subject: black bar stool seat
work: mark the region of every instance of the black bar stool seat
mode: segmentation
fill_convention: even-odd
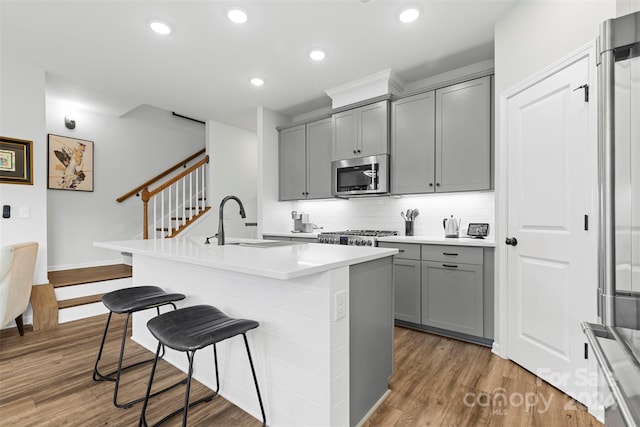
[[[185,299],[185,295],[178,293],[168,293],[156,286],[146,285],[148,286],[140,286],[121,289],[105,294],[102,298],[103,303],[111,312],[120,314],[127,313],[131,313],[168,304]]]
[[[185,299],[185,295],[178,293],[168,293],[156,286],[147,285],[120,289],[106,294],[102,297],[102,302],[109,311],[109,314],[103,335],[101,344],[94,368],[93,381],[111,381],[115,382],[113,402],[116,407],[127,408],[138,402],[143,401],[144,397],[120,404],[117,399],[122,371],[147,363],[154,362],[153,358],[122,367],[129,320],[132,313],[153,308],[157,309],[157,314],[160,315],[160,306],[171,305],[176,310],[175,302]],[[108,330],[113,313],[122,314],[127,314],[124,327],[117,369],[107,374],[103,374],[98,370]],[[185,382],[182,381],[153,394],[154,396]]]
[[[246,335],[249,330],[257,328],[259,323],[252,320],[231,318],[215,307],[207,305],[198,305],[180,309],[160,315],[148,321],[147,326],[150,332],[159,342],[143,406],[139,425],[147,426],[146,417],[146,409],[151,389],[158,358],[162,347],[166,346],[175,350],[185,352],[189,362],[184,406],[165,417],[154,426],[159,425],[181,412],[183,413],[183,426],[186,426],[188,412],[188,408],[202,402],[212,400],[218,393],[220,384],[218,370],[216,343],[241,334],[244,340],[263,419],[263,426],[266,426],[266,418],[254,367]],[[210,345],[213,346],[214,359],[217,387],[215,392],[195,402],[189,403],[190,388],[195,352]]]

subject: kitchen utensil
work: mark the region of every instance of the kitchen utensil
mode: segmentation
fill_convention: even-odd
[[[401,212],[401,216],[406,222],[407,220],[407,219],[404,212]]]
[[[408,221],[405,221],[405,235],[408,236],[413,236],[414,234],[414,221],[412,220]]]
[[[455,219],[452,214],[449,219],[445,218],[443,220],[443,227],[445,231],[445,237],[450,238],[455,238],[459,237],[459,230],[461,219]]]
[[[414,219],[420,214],[418,209],[416,209],[418,208],[414,209],[413,214],[413,219]]]

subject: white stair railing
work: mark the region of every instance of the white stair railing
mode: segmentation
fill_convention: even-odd
[[[209,155],[167,182],[152,190],[144,187],[142,194],[144,216],[143,225],[143,239],[149,239],[151,229],[152,238],[165,238],[175,236],[201,215],[209,209],[206,205],[206,170],[209,160]],[[149,209],[151,209],[151,222]]]

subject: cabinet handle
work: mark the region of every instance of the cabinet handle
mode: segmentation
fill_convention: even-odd
[[[459,267],[457,265],[443,264],[442,263],[443,267],[451,268],[455,268]]]
[[[457,256],[460,254],[456,253],[443,253],[443,255],[450,256]]]
[[[358,152],[355,150],[353,150],[353,154],[356,154]]]
[[[436,186],[440,186],[440,183],[438,182],[437,181]]]
[[[403,249],[399,249],[399,253],[403,253],[406,251]]]
[[[428,185],[431,187],[433,187],[433,183],[431,181]]]
[[[357,153],[361,153],[361,150],[359,149],[358,148]]]

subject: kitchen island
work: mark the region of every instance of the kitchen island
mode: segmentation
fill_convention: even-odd
[[[98,242],[96,246],[132,254],[134,285],[154,284],[172,292],[183,292],[187,297],[178,307],[200,304],[214,305],[230,316],[257,320],[261,326],[248,334],[269,426],[352,426],[361,423],[388,393],[388,383],[393,367],[393,259],[396,249],[352,247],[307,243],[227,240],[228,245],[204,244],[205,237],[175,239]],[[260,412],[242,340],[234,338],[217,344],[221,379],[220,395],[260,420]],[[154,352],[156,345],[145,324],[154,314],[153,310],[134,314],[132,339]],[[211,350],[196,354],[194,378],[211,388],[216,389]],[[187,364],[184,354],[168,351],[164,359],[186,372]]]

